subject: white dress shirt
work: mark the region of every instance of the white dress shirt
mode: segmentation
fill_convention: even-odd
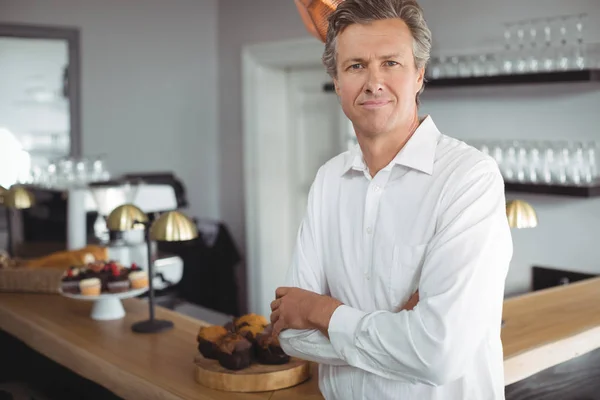
[[[330,339],[317,330],[286,330],[281,333],[280,340],[285,353],[319,363],[319,388],[327,400],[337,400],[473,400],[504,399],[503,351],[500,334],[505,279],[512,254],[512,241],[505,210],[504,181],[494,160],[462,142],[441,134],[428,115],[393,161],[373,177],[369,174],[359,147],[333,158],[320,168],[309,193],[307,212],[299,230],[296,248],[286,284],[334,297],[344,303],[334,311],[328,330]],[[412,311],[399,310],[418,288],[421,300]]]

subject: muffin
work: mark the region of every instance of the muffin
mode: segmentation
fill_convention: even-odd
[[[108,277],[107,288],[110,293],[116,293],[127,292],[130,287],[129,274],[127,270],[122,268],[115,264],[111,265],[111,275]]]
[[[236,332],[244,337],[254,345],[256,344],[256,340],[257,336],[263,332],[266,326],[260,325],[244,325],[236,330]]]
[[[75,267],[72,267],[64,272],[63,277],[61,283],[61,288],[63,293],[79,294],[80,292],[79,284],[82,279],[82,275],[80,273],[79,269]]]
[[[268,324],[269,324],[266,318],[260,315],[254,314],[247,314],[234,320],[235,329],[234,327],[235,332],[243,336],[254,346],[256,346],[256,339],[257,335],[264,331]]]
[[[79,282],[79,286],[81,294],[89,296],[95,296],[100,295],[101,291],[101,283],[100,279],[96,278],[86,278],[88,279],[83,279]]]
[[[218,326],[209,326],[200,328],[197,337],[198,345],[198,349],[202,355],[206,358],[213,359],[218,359],[218,354],[219,350],[217,346],[218,341],[222,338],[229,333],[224,327],[216,325]]]
[[[255,314],[247,314],[235,319],[234,322],[235,328],[238,329],[244,326],[260,326],[264,329],[269,323],[265,317],[260,315]]]
[[[229,333],[221,338],[218,342],[217,345],[218,350],[217,357],[219,364],[225,368],[232,370],[238,370],[246,368],[250,366],[252,358],[252,344],[242,336],[235,333]]]
[[[148,287],[149,284],[148,279],[148,275],[146,271],[134,271],[129,273],[128,278],[131,284],[131,288],[134,289],[139,289]]]
[[[272,335],[271,324],[261,333],[256,336],[255,355],[256,359],[260,364],[279,365],[284,364],[290,361],[290,356],[283,351],[278,338]]]

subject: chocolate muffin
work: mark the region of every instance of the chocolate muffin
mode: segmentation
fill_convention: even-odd
[[[200,328],[197,337],[198,345],[198,349],[201,354],[206,358],[211,359],[218,359],[218,354],[219,350],[217,346],[218,341],[229,333],[224,327],[218,326],[209,326]]]
[[[253,314],[247,314],[235,319],[234,324],[237,331],[242,327],[247,326],[262,326],[263,330],[269,323],[268,320],[263,316],[252,313]]]
[[[241,335],[234,333],[229,333],[220,339],[217,344],[218,350],[218,363],[225,368],[232,370],[238,370],[246,368],[250,366],[252,358],[252,344]]]
[[[264,330],[269,324],[266,318],[260,315],[254,314],[248,314],[238,318],[234,320],[235,331],[243,336],[254,345],[256,345],[256,336]]]
[[[263,332],[257,335],[256,339],[255,350],[256,359],[260,364],[279,365],[284,364],[290,361],[290,356],[286,354],[283,350],[277,337],[273,337],[271,329],[271,325],[269,325]]]
[[[245,338],[254,346],[256,346],[256,340],[257,336],[263,332],[266,326],[260,325],[244,325],[236,330],[236,332]]]

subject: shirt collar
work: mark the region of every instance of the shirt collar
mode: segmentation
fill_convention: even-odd
[[[408,141],[385,169],[390,169],[396,164],[420,171],[430,175],[433,173],[433,166],[435,159],[435,154],[438,140],[440,133],[429,114],[420,124]],[[367,167],[364,161],[361,150],[358,144],[350,151],[345,164],[342,175],[346,174],[350,169],[361,171],[365,171]]]

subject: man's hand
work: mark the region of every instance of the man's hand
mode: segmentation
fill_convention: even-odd
[[[277,337],[282,330],[289,329],[318,329],[326,335],[330,320],[333,313],[342,303],[336,299],[309,291],[297,288],[285,287],[281,287],[276,290],[276,299],[271,304],[272,313],[270,318],[273,326],[273,336]]]
[[[409,299],[407,302],[399,311],[406,310],[411,310],[418,304],[419,300],[419,294],[418,289]]]

